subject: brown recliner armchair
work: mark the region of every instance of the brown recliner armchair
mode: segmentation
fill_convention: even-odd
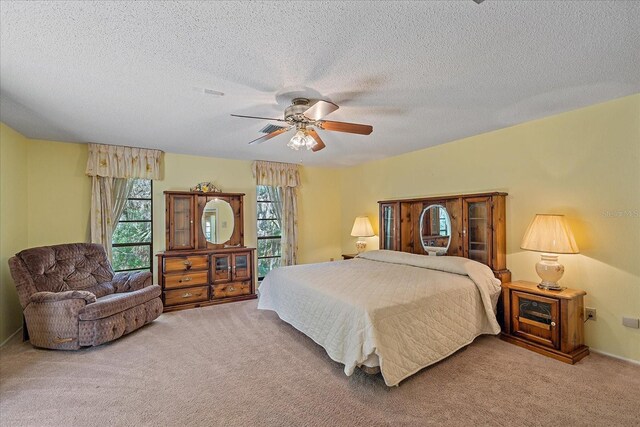
[[[151,272],[114,273],[108,260],[104,248],[98,244],[76,243],[34,248],[21,251],[9,260],[9,265],[20,299],[31,343],[35,346],[53,349],[73,350],[85,346],[95,346],[118,338],[133,331],[154,320],[162,313],[161,287],[152,284]]]

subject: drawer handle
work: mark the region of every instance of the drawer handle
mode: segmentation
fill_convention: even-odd
[[[227,287],[227,291],[230,292],[232,292],[236,290],[235,287],[231,286],[232,287]]]
[[[551,325],[531,320],[521,316],[517,318],[519,322],[543,329],[548,330],[550,330],[552,326],[555,326],[555,322],[551,322]]]
[[[188,282],[194,280],[190,277],[186,277],[184,278],[179,280],[180,283],[184,282]]]
[[[190,268],[192,266],[192,262],[191,261],[187,259],[182,263],[188,268]]]
[[[182,298],[188,298],[194,295],[191,293],[186,293],[182,295]]]

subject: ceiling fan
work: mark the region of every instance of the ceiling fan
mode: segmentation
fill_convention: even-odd
[[[294,98],[291,105],[284,110],[284,119],[270,118],[231,114],[231,116],[238,117],[283,122],[287,123],[287,126],[272,126],[267,134],[248,143],[251,144],[258,144],[293,129],[298,130],[287,145],[294,150],[305,148],[314,152],[322,150],[326,146],[314,128],[331,131],[368,135],[372,133],[373,127],[369,125],[324,120],[324,117],[340,108],[335,103],[324,100],[314,100],[306,98]]]

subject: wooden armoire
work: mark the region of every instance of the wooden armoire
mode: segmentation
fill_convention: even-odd
[[[165,312],[176,310],[257,298],[255,291],[255,281],[254,266],[255,248],[244,247],[243,201],[244,193],[211,193],[176,191],[165,191],[166,251],[157,254],[158,262],[158,282],[162,288],[162,297]]]

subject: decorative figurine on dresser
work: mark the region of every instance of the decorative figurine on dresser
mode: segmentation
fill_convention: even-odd
[[[243,210],[243,193],[165,191],[166,251],[158,254],[158,282],[162,288],[162,298],[165,312],[169,311],[258,298],[255,292],[255,276],[253,270],[253,264],[255,248],[244,247]]]

